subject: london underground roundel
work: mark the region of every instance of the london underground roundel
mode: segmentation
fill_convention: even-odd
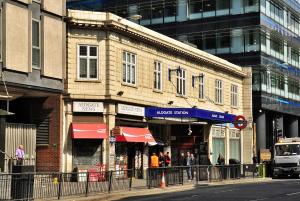
[[[240,115],[239,115],[235,117],[234,124],[235,128],[240,129],[240,130],[246,128],[247,124],[247,122],[244,116]]]

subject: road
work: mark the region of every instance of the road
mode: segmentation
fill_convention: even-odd
[[[170,193],[157,195],[132,197],[119,200],[122,201],[277,201],[281,200],[286,201],[300,201],[300,179],[285,179],[283,180],[274,180],[267,183],[261,183],[241,184],[221,186],[200,187],[189,191],[185,191],[176,193]]]

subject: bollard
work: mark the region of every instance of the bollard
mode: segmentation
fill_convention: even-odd
[[[266,176],[266,165],[264,163],[262,166],[262,175],[264,179]]]

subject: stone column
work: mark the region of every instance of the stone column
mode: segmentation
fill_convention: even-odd
[[[260,112],[256,120],[256,129],[257,129],[256,133],[257,137],[256,140],[257,150],[259,151],[261,149],[266,149],[266,115],[263,111],[261,114]]]
[[[115,126],[115,121],[116,111],[115,104],[110,103],[106,103],[104,107],[105,107],[104,118],[104,122],[105,124],[106,122],[109,135],[109,136],[107,139],[103,140],[103,164],[106,164],[106,169],[109,170],[115,170],[115,143],[111,143],[109,142],[109,138],[111,135],[112,130]]]
[[[62,151],[62,166],[61,168],[62,172],[71,172],[72,170],[72,159],[73,161],[72,154],[72,140],[69,132],[70,130],[70,126],[72,122],[72,102],[69,102],[65,101],[64,106],[64,111],[63,124]]]
[[[297,118],[289,118],[288,121],[288,126],[287,137],[298,137],[299,135],[299,122]]]

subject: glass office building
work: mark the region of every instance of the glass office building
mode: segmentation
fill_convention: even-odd
[[[257,142],[257,149],[272,147],[274,142],[278,136],[294,137],[299,135],[300,97],[299,81],[300,75],[299,53],[300,43],[299,33],[300,1],[295,0],[180,0],[81,0],[72,0],[67,2],[69,8],[103,11],[109,11],[125,18],[139,14],[143,17],[135,22],[208,52],[214,54],[236,64],[243,66],[252,66],[253,72],[253,120],[256,124]]]

